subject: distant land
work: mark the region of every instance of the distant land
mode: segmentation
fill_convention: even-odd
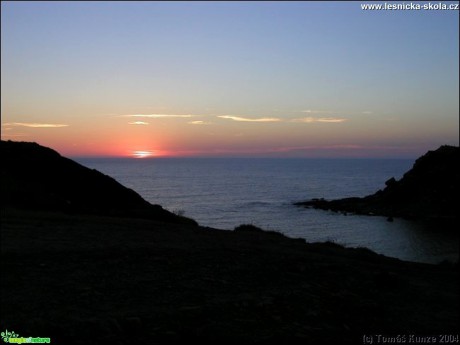
[[[396,344],[398,335],[425,340],[434,336],[438,344],[442,335],[458,336],[459,312],[459,284],[458,263],[426,264],[407,262],[377,254],[365,248],[350,249],[333,243],[307,243],[302,239],[293,239],[276,232],[268,232],[251,225],[241,225],[233,231],[222,231],[198,226],[194,221],[175,216],[160,207],[148,204],[134,192],[101,173],[85,168],[49,149],[32,143],[2,142],[1,147],[1,280],[0,323],[3,331],[12,331],[25,337],[50,337],[51,343],[72,345],[210,343],[215,344],[363,344],[364,335],[384,335],[386,344]]]
[[[459,216],[458,207],[460,171],[459,164],[459,147],[445,145],[418,158],[411,169],[399,180],[392,177],[385,182],[386,186],[383,190],[379,190],[374,194],[364,197],[354,197],[335,200],[315,199],[297,203],[296,205],[312,208],[368,215],[377,215],[386,216],[390,220],[394,217],[398,217],[415,220],[444,222],[459,225]]]

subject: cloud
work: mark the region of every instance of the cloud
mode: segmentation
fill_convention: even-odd
[[[363,111],[362,114],[373,114],[373,112],[371,111]]]
[[[345,118],[319,118],[318,117],[317,122],[334,123],[341,123],[349,120]]]
[[[188,124],[195,125],[210,125],[211,123],[212,122],[198,121],[192,121],[188,122]]]
[[[228,115],[216,116],[223,119],[229,119],[234,121],[247,122],[282,122],[305,123],[339,123],[344,122],[349,120],[341,117],[309,117],[290,119],[273,118],[269,117],[259,118],[249,118],[238,116]]]
[[[148,122],[140,121],[136,121],[132,122],[128,122],[128,124],[133,125],[149,125],[149,123]]]
[[[34,128],[57,128],[70,126],[66,124],[60,124],[40,123],[26,123],[18,122],[14,122],[12,123],[5,123],[4,126],[18,126]]]
[[[325,123],[341,123],[349,120],[345,118],[321,117],[319,118],[313,117],[306,117],[304,118],[299,118],[291,120],[291,122],[308,123],[318,123],[316,122]]]
[[[253,122],[257,123],[272,122],[283,122],[306,123],[339,123],[347,121],[349,120],[347,118],[337,117],[315,117],[311,116],[307,117],[291,119],[284,119],[276,117],[265,117],[253,118],[235,115],[213,115],[219,118],[239,122]],[[116,117],[137,118],[148,118],[152,119],[167,118],[189,118],[202,116],[204,115],[180,114],[127,114],[125,115],[119,115]],[[198,120],[186,122],[191,125],[209,125],[213,122]],[[150,123],[142,121],[133,121],[128,123],[131,125],[147,125]],[[314,113],[321,112],[326,113],[326,111],[312,110],[305,110],[301,112],[309,112]]]
[[[277,118],[247,118],[243,117],[226,115],[218,116],[218,117],[224,119],[229,119],[234,121],[245,122],[281,122],[281,119]]]
[[[189,118],[197,116],[198,115],[184,114],[128,114],[126,115],[119,115],[119,117],[125,117],[144,118]]]

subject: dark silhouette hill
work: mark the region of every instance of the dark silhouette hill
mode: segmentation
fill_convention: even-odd
[[[436,150],[428,152],[416,160],[412,168],[398,181],[393,177],[386,181],[386,187],[371,195],[361,198],[347,198],[329,201],[322,199],[316,199],[296,204],[302,206],[337,211],[350,212],[360,214],[382,215],[389,217],[398,217],[421,220],[441,220],[458,223],[459,172],[459,147],[449,146],[441,146]]]
[[[160,205],[152,205],[134,191],[123,186],[112,178],[96,170],[85,167],[68,158],[63,157],[52,149],[28,142],[1,141],[1,197],[2,207],[24,208],[37,210],[60,211],[71,213],[95,214],[113,216],[147,218],[165,222],[184,223],[196,223],[193,220],[179,216],[165,210]]]

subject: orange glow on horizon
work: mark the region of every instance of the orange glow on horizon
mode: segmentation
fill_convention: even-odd
[[[156,156],[155,152],[153,151],[141,150],[137,150],[139,151],[133,151],[132,154],[133,157],[142,159],[143,158],[148,158]]]

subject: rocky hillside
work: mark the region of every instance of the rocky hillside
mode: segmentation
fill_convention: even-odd
[[[458,223],[458,211],[457,200],[459,193],[459,147],[447,146],[442,146],[436,150],[428,152],[417,160],[411,169],[398,181],[391,177],[386,183],[386,187],[372,195],[361,198],[348,198],[329,201],[322,199],[316,199],[298,203],[298,205],[315,208],[364,214],[383,215],[389,217],[401,217],[411,219],[434,220],[445,220]]]
[[[123,186],[114,179],[95,170],[90,169],[62,156],[54,150],[39,145],[35,143],[7,141],[1,141],[0,149],[2,162],[0,170],[1,174],[1,197],[2,207],[7,207],[54,211],[62,211],[68,213],[96,214],[113,216],[145,218],[168,222],[181,223],[196,223],[192,220],[178,216],[165,210],[161,206],[150,204],[134,191]]]

